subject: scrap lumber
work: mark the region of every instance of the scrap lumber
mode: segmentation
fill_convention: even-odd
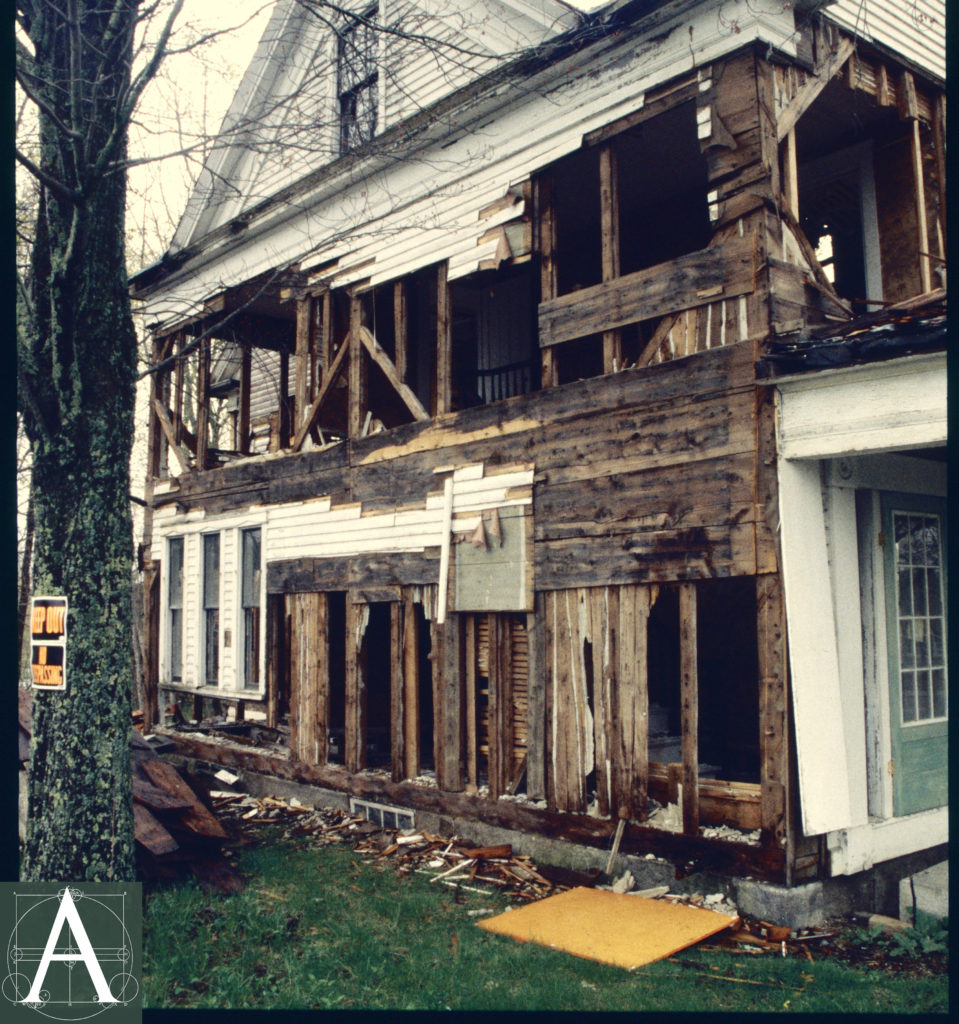
[[[212,837],[227,838],[227,834],[215,817],[199,800],[172,765],[159,760],[153,761],[146,761],[141,765],[153,784],[173,796],[188,802],[189,810],[180,818],[188,828],[201,835]]]
[[[133,806],[135,837],[136,841],[156,856],[162,856],[173,852],[179,849],[179,845],[173,837],[143,804],[135,801]]]

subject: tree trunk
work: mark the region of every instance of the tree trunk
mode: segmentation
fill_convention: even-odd
[[[36,54],[30,67],[34,89],[43,101],[39,110],[41,195],[31,269],[32,307],[20,316],[20,384],[25,423],[32,445],[35,516],[34,590],[68,598],[66,691],[35,694],[24,877],[30,880],[82,881],[133,879],[134,853],[129,739],[132,684],[130,571],[133,560],[129,489],[129,462],[132,443],[136,353],[124,264],[125,174],[115,167],[125,159],[127,120],[125,113],[137,0],[106,4],[91,0],[72,0],[67,18],[57,4],[35,3],[24,21]]]

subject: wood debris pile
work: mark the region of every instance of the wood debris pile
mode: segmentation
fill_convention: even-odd
[[[242,881],[229,863],[222,843],[230,837],[211,810],[171,764],[161,759],[146,740],[134,729],[132,733],[133,804],[138,878],[177,878],[188,869],[204,884],[228,893],[242,888]]]

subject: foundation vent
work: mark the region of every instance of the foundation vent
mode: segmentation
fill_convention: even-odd
[[[372,823],[385,828],[405,829],[414,827],[414,814],[411,810],[394,806],[385,805],[355,798],[350,798],[350,812],[355,816],[362,816]]]

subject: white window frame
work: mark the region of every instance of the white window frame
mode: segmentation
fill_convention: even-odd
[[[236,557],[236,595],[234,621],[234,632],[236,646],[234,658],[234,688],[237,693],[251,698],[255,695],[264,696],[266,689],[266,581],[267,571],[266,548],[267,531],[265,520],[237,525],[234,538]],[[260,533],[260,553],[259,622],[258,685],[246,686],[244,649],[246,638],[245,633],[244,610],[242,602],[243,558],[242,542],[243,532],[257,528]]]
[[[224,600],[223,543],[222,530],[207,530],[200,533],[199,568],[200,573],[198,629],[198,654],[200,662],[198,666],[198,677],[203,687],[222,688],[224,663],[223,654],[223,625],[222,612]],[[205,601],[206,581],[206,563],[205,552],[206,538],[215,536],[218,540],[218,552],[217,609],[219,613],[217,635],[218,681],[210,684],[207,679],[207,661],[206,657],[207,641],[206,605]]]

